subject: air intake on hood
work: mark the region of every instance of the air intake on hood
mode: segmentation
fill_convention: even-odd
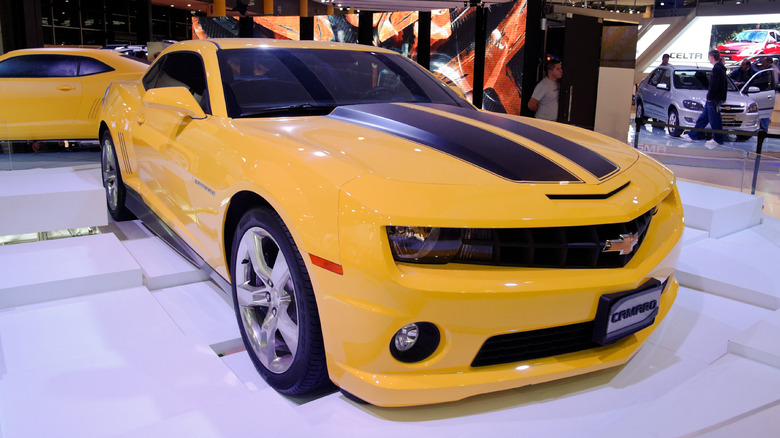
[[[604,194],[547,194],[547,197],[552,200],[600,200],[607,199],[621,191],[627,187],[631,183],[629,182],[608,193]]]

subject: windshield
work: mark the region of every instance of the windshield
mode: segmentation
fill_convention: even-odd
[[[409,59],[399,55],[360,51],[317,49],[255,48],[219,50],[218,55],[229,117],[257,117],[265,115],[276,115],[288,107],[292,110],[292,116],[306,114],[311,108],[324,108],[355,104],[383,102],[418,102],[468,106],[466,102],[444,84]]]
[[[709,80],[712,74],[711,70],[675,70],[674,77],[674,86],[676,89],[691,90],[708,90],[709,84]],[[736,87],[729,78],[727,81],[727,87],[728,91],[737,91]]]
[[[750,42],[757,43],[764,42],[766,38],[767,32],[765,31],[743,31],[738,34],[731,42]]]

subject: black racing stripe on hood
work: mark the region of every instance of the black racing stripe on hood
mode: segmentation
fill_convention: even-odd
[[[441,111],[459,115],[480,121],[503,129],[529,139],[564,156],[582,167],[595,176],[600,179],[611,174],[619,169],[619,167],[594,151],[562,137],[519,121],[507,118],[501,115],[448,105],[438,104],[426,104],[423,105]]]
[[[556,182],[563,181],[581,181],[576,176],[538,153],[506,138],[472,125],[458,122],[439,115],[404,106],[388,104],[365,104],[337,107],[328,117],[363,126],[391,134],[432,148],[456,157],[503,177],[516,181]]]

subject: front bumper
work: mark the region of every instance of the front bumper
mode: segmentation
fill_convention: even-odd
[[[758,113],[729,113],[721,111],[721,117],[724,130],[740,130],[753,132],[758,130]],[[697,111],[679,108],[680,125],[686,127],[694,127],[697,119],[701,115],[701,111]]]
[[[678,285],[673,276],[680,248],[678,243],[683,227],[679,196],[675,188],[661,203],[643,243],[630,263],[621,269],[562,269],[522,268],[467,265],[415,265],[393,262],[383,226],[390,219],[348,197],[343,200],[340,220],[343,275],[318,270],[312,277],[318,301],[330,377],[342,389],[373,404],[381,406],[405,406],[453,401],[474,395],[559,379],[619,365],[630,359],[667,313],[677,294]],[[592,321],[596,315],[599,298],[605,294],[635,289],[651,278],[669,280],[659,302],[659,311],[653,325],[612,344],[587,350],[519,362],[477,367],[470,365],[487,338],[502,334],[529,331]],[[440,330],[441,342],[431,357],[416,363],[401,363],[392,357],[389,346],[396,331],[412,322],[431,322]]]

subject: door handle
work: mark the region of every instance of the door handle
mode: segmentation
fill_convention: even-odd
[[[136,122],[140,125],[141,125],[145,122],[145,118],[143,114],[139,114],[136,118]]]
[[[75,89],[75,87],[70,85],[62,85],[56,88],[61,91],[70,91],[74,89]]]

